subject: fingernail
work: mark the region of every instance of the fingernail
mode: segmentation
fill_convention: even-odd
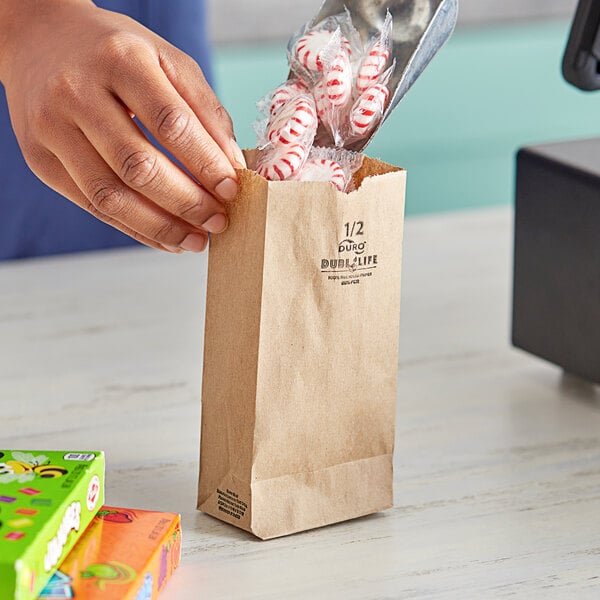
[[[217,213],[208,219],[207,221],[203,223],[202,227],[206,230],[211,233],[220,233],[224,231],[228,225],[228,219],[226,215],[221,213]]]
[[[218,195],[218,196],[224,200],[233,200],[237,194],[238,189],[238,185],[233,179],[227,178],[222,181],[215,187],[215,191]]]
[[[179,254],[183,253],[183,250],[180,248],[164,244],[162,244],[163,248],[164,248],[170,252]]]
[[[235,160],[240,164],[240,168],[247,168],[247,164],[244,156],[242,151],[237,143],[234,139],[231,139],[231,144]]]
[[[187,251],[198,253],[202,252],[206,248],[207,242],[207,236],[200,234],[192,233],[185,238],[181,244],[181,248]]]

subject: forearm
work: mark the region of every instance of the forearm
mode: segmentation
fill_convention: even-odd
[[[24,29],[31,26],[35,16],[38,20],[43,20],[44,15],[53,10],[57,4],[79,4],[84,3],[93,4],[91,0],[0,0],[0,82],[4,82],[10,70],[11,58],[19,46],[19,40]]]
[[[19,5],[25,7],[29,2],[29,0],[2,0],[0,3],[0,81],[4,81],[4,77],[9,59],[11,42],[15,36],[15,32],[20,26],[22,14],[19,9]]]

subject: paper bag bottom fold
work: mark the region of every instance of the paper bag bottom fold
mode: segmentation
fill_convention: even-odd
[[[382,482],[390,482],[393,476],[392,455],[384,455],[349,463],[340,464],[315,472],[291,474],[263,481],[256,481],[251,484],[247,493],[241,495],[230,488],[240,489],[239,484],[222,485],[198,508],[204,512],[250,532],[262,539],[270,539],[360,517],[385,510],[393,506],[392,486]],[[254,515],[248,509],[248,503],[244,499],[251,497]]]

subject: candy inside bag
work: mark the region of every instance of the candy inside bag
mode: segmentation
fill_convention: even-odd
[[[350,192],[354,189],[353,175],[359,170],[363,163],[364,155],[346,150],[314,146],[311,151],[302,169],[293,179],[298,181],[327,182],[331,183],[340,191]]]
[[[299,144],[294,144],[287,147],[276,147],[270,146],[260,151],[257,161],[256,170],[258,174],[271,181],[282,181],[289,180],[298,175],[299,175],[309,155],[309,150],[305,145]]]

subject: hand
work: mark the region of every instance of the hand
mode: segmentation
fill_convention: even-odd
[[[13,127],[26,161],[40,179],[84,209],[146,245],[175,252],[204,250],[209,232],[219,233],[228,226],[225,208],[221,201],[231,200],[237,194],[237,177],[234,167],[245,167],[244,158],[235,141],[231,119],[208,85],[198,65],[191,58],[125,15],[99,9],[88,0],[1,0],[0,5],[0,79],[5,87]],[[134,115],[189,172],[191,177],[149,142],[133,119]]]

